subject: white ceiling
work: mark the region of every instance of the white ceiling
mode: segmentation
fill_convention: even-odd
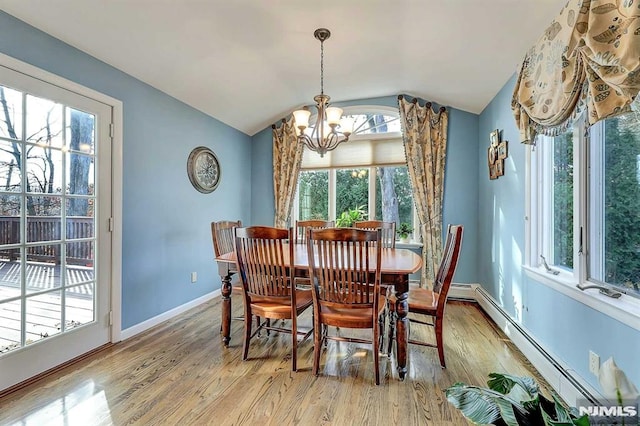
[[[566,0],[241,0],[0,0],[2,10],[123,71],[251,136],[302,105],[311,104],[320,90],[320,43],[312,36],[315,28],[328,27],[333,35],[325,43],[325,92],[336,102],[404,93],[473,113],[480,113],[516,70],[524,54],[559,12]]]

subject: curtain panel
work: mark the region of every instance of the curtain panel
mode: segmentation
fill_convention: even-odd
[[[272,126],[273,140],[273,162],[274,204],[275,208],[274,221],[274,226],[280,228],[286,228],[288,222],[292,207],[299,174],[303,151],[303,145],[298,142],[293,118],[288,121],[283,118],[281,127]]]
[[[635,0],[569,0],[558,16],[546,30],[537,43],[528,51],[520,68],[512,100],[512,109],[520,131],[520,138],[523,143],[534,144],[536,134],[555,136],[570,127],[575,119],[586,110],[588,123],[593,124],[599,120],[618,115],[638,106],[637,95],[640,87],[640,5]]]
[[[420,232],[423,244],[422,256],[423,264],[420,286],[424,287],[434,282],[435,277],[442,255],[442,213],[445,165],[447,142],[448,112],[442,106],[437,113],[432,110],[432,104],[428,103],[423,107],[419,105],[416,98],[409,102],[401,94],[398,98],[404,146],[408,170],[412,187],[415,207],[420,224]]]

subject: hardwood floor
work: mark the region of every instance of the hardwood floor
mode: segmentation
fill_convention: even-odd
[[[231,347],[223,348],[220,336],[220,299],[215,299],[129,340],[115,345],[0,399],[0,424],[33,425],[56,424],[109,425],[141,424],[146,425],[287,425],[291,424],[376,425],[459,425],[468,423],[446,400],[443,389],[458,381],[483,385],[489,372],[493,371],[532,376],[542,385],[544,394],[549,395],[548,387],[522,355],[474,304],[448,302],[444,332],[448,369],[441,369],[436,349],[409,345],[409,371],[404,382],[400,382],[392,359],[381,357],[381,385],[374,386],[372,354],[369,346],[330,341],[321,359],[321,376],[315,377],[311,374],[313,347],[313,338],[301,343],[298,350],[298,373],[290,370],[290,335],[277,333],[252,340],[248,361],[241,361],[242,322],[232,321]],[[311,327],[311,315],[304,314],[299,324],[300,328]],[[234,297],[234,316],[241,313],[241,299]],[[412,325],[412,333],[424,333],[427,327]]]

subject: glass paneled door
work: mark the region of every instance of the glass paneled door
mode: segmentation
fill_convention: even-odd
[[[111,245],[109,231],[111,212],[111,145],[110,141],[111,107],[87,97],[0,66],[0,372],[0,390],[4,389],[109,342],[110,338],[110,265]]]

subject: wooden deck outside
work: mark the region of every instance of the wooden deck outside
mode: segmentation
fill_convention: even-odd
[[[62,290],[46,292],[60,287],[62,283],[61,276],[62,270],[61,266],[49,263],[27,262],[26,269],[27,294],[37,294],[26,299],[26,338],[27,344],[61,332],[62,304]],[[94,288],[92,267],[67,266],[65,282],[67,286],[65,296],[65,329],[72,328],[93,320],[94,303],[93,298]],[[0,303],[0,353],[9,351],[20,346],[21,300]],[[20,261],[0,261],[0,301],[20,296]]]

